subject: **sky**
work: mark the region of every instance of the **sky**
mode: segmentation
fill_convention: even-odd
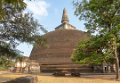
[[[61,20],[64,7],[65,8],[66,8],[68,15],[69,19],[69,23],[76,27],[79,30],[85,31],[84,21],[80,21],[78,17],[74,15],[75,8],[74,7],[72,3],[73,0],[35,0],[29,1],[31,0],[25,0],[25,2],[27,5],[27,7],[26,12],[30,12],[33,13],[34,18],[37,19],[40,24],[43,25],[44,28],[50,32],[51,31],[55,30],[55,26],[56,27],[61,24]],[[16,48],[19,50],[24,53],[23,54],[23,55],[28,56],[29,56],[33,47],[32,45],[24,43],[22,43]],[[41,34],[43,34],[42,32]]]

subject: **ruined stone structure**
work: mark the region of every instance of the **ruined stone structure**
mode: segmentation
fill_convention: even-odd
[[[65,8],[63,11],[62,21],[61,19],[61,25],[60,25],[54,29],[56,30],[54,31],[49,32],[46,34],[42,36],[47,40],[47,47],[35,46],[32,51],[30,57],[30,59],[38,61],[40,66],[40,71],[43,72],[47,72],[64,71],[70,71],[68,72],[76,71],[85,72],[89,72],[93,71],[92,66],[88,65],[82,65],[76,64],[73,62],[72,62],[71,58],[70,58],[73,51],[77,45],[80,40],[84,40],[84,39],[88,38],[88,37],[87,33],[82,31],[76,30],[76,29],[73,25],[69,24],[69,21],[68,16]]]

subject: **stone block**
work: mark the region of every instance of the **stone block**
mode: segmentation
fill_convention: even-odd
[[[38,83],[38,81],[37,76],[28,76],[24,77],[16,78],[16,79],[5,82],[2,83]]]

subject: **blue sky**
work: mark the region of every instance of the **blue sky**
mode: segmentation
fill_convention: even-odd
[[[69,19],[69,23],[73,25],[79,30],[83,30],[83,31],[85,30],[84,25],[84,21],[79,21],[78,16],[77,18],[74,14],[74,10],[75,10],[72,3],[73,0],[37,0],[33,1],[35,0],[29,1],[30,0],[25,0],[25,2],[26,2],[28,6],[27,7],[27,11],[28,11],[32,13],[33,13],[34,18],[38,20],[38,22],[46,28],[49,32],[54,30],[56,26],[60,25],[61,23],[62,13],[64,8],[66,8],[68,13]],[[30,55],[32,49],[32,45],[26,44],[27,43],[23,43],[21,44],[16,48],[23,52],[23,55],[28,56]]]

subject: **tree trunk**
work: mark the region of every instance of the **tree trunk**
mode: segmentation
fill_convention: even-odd
[[[118,52],[119,64],[120,67],[120,47],[119,45],[117,49],[119,50],[117,50]]]
[[[116,62],[116,78],[118,81],[119,77],[119,59],[118,55],[117,46],[114,46],[114,51]]]

